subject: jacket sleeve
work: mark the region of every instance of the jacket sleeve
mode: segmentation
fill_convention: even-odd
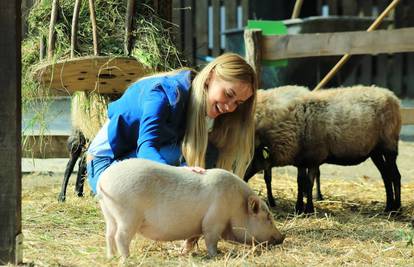
[[[169,114],[169,101],[163,89],[158,86],[151,90],[145,97],[143,101],[142,112],[139,129],[139,136],[137,142],[137,157],[148,159],[162,163],[167,163],[165,159],[161,155],[159,151],[160,147],[160,140],[161,130]]]

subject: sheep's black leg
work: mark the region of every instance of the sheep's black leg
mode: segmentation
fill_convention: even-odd
[[[388,174],[390,175],[390,181],[391,179],[393,185],[394,195],[392,209],[394,211],[398,211],[401,207],[401,175],[396,164],[397,154],[395,151],[391,152],[384,153],[385,162],[388,170]]]
[[[315,168],[308,168],[304,181],[305,194],[306,194],[307,201],[305,209],[305,213],[309,214],[310,213],[314,213],[313,198],[312,194],[313,190],[314,181],[316,170],[315,172]]]
[[[323,197],[321,191],[321,180],[320,182],[321,173],[319,169],[320,168],[309,168],[308,176],[312,179],[312,185],[315,180],[316,180],[316,199],[319,200],[323,200]]]
[[[83,191],[84,187],[84,183],[86,175],[86,161],[85,152],[84,155],[82,155],[78,164],[78,170],[76,183],[75,188],[75,192],[76,192],[78,197],[82,197],[84,196]]]
[[[317,200],[323,200],[323,196],[321,192],[320,183],[320,170],[319,168],[315,168],[314,179],[316,179],[317,198]]]
[[[268,202],[270,207],[274,207],[276,205],[275,202],[272,192],[272,188],[271,184],[272,180],[272,169],[273,168],[269,167],[264,170],[264,177],[266,185],[267,191]]]
[[[386,203],[385,212],[388,212],[393,210],[393,206],[394,200],[393,193],[392,182],[388,173],[390,173],[389,172],[386,167],[385,161],[383,157],[382,153],[377,150],[371,153],[371,158],[377,168],[380,172],[384,183],[386,194]]]
[[[305,187],[305,180],[307,175],[306,172],[306,168],[304,168],[298,167],[297,180],[298,188],[297,195],[297,199],[295,209],[296,213],[299,214],[303,213],[304,209],[304,204],[303,200]]]
[[[68,141],[72,146],[70,150],[70,157],[65,170],[64,177],[61,188],[61,190],[58,197],[58,201],[60,202],[64,202],[66,198],[66,191],[70,176],[73,171],[75,164],[82,152],[82,148],[83,147],[78,144],[73,144],[72,142]],[[71,138],[70,136],[69,139]]]

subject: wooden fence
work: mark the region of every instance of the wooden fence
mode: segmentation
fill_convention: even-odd
[[[216,56],[225,51],[224,37],[223,32],[229,29],[242,28],[247,24],[247,20],[254,18],[257,14],[256,10],[258,5],[272,5],[271,1],[263,0],[259,1],[239,0],[173,0],[173,22],[178,26],[177,45],[189,61],[190,65],[198,65],[210,56]],[[399,97],[414,97],[414,75],[407,75],[414,72],[414,53],[398,53],[390,54],[384,53],[377,55],[365,55],[355,56],[348,66],[352,70],[339,80],[343,85],[362,84],[374,84],[392,89]],[[316,16],[345,16],[374,17],[381,13],[392,0],[314,0],[316,13],[311,13]],[[392,22],[389,27],[393,28],[414,27],[414,0],[402,0],[390,17]],[[284,17],[290,17],[289,13]],[[321,73],[322,77],[326,73]]]
[[[368,55],[362,57],[358,64],[355,65],[353,71],[344,82],[345,85],[356,84],[374,84],[392,89],[395,93],[401,97],[414,97],[414,60],[414,53],[402,53],[388,54],[385,53],[374,56]],[[377,16],[387,7],[391,0],[318,0],[318,11],[320,15],[371,16]],[[402,0],[391,15],[393,22],[392,28],[414,27],[414,1],[410,0]]]
[[[247,24],[247,20],[249,16],[250,4],[254,1],[243,0],[173,0],[173,8],[172,17],[173,23],[179,26],[176,43],[178,47],[184,54],[190,64],[196,65],[205,60],[210,56],[217,56],[224,52],[224,37],[221,33],[227,29],[242,28]]]
[[[261,30],[245,30],[245,39],[246,55],[247,59],[259,75],[261,74],[261,62],[264,60],[284,59],[298,57],[312,57],[322,55],[328,56],[344,54],[352,55],[359,54],[368,54],[398,52],[414,51],[414,39],[410,37],[414,36],[414,27],[397,29],[383,30],[368,32],[364,31],[354,32],[330,33],[320,34],[274,35],[262,36]],[[403,124],[414,124],[414,109],[402,109]],[[412,72],[409,76],[413,75]]]

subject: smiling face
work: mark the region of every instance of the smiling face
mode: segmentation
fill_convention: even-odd
[[[214,119],[215,118],[222,114],[231,112],[235,111],[237,107],[247,100],[252,96],[252,89],[250,84],[245,82],[240,81],[236,81],[232,82],[226,81],[217,76],[213,70],[211,76],[207,83],[207,116]]]

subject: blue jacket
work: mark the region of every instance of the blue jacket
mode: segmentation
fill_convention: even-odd
[[[120,99],[109,104],[108,109],[108,116],[110,120],[108,127],[108,139],[115,159],[123,157],[135,151],[136,157],[149,159],[163,163],[168,163],[161,155],[159,151],[164,146],[174,147],[181,156],[181,144],[185,131],[187,105],[191,83],[191,71],[186,70],[180,72],[173,76],[151,77],[135,83],[128,88]]]

